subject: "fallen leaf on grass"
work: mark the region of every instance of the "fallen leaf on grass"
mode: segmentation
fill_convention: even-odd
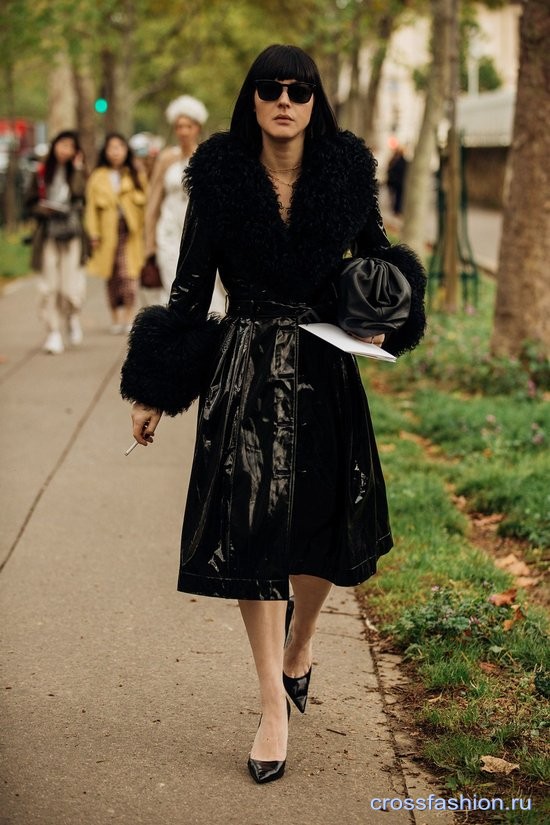
[[[514,576],[529,576],[531,571],[527,565],[513,553],[511,553],[504,557],[495,560],[495,565],[500,568],[506,570]]]
[[[496,529],[498,525],[503,519],[505,515],[498,513],[487,515],[477,515],[471,518],[476,527]]]
[[[519,764],[511,763],[506,760],[490,756],[481,756],[480,758],[482,765],[482,770],[489,773],[500,774],[505,774],[507,775],[514,770],[519,769]]]
[[[409,441],[418,444],[423,445],[430,442],[418,435],[404,430],[399,430],[399,439]]]
[[[516,581],[517,581],[518,587],[528,588],[537,585],[539,582],[539,578],[535,578],[528,576],[519,576]]]
[[[522,610],[520,605],[511,605],[514,609],[514,613],[512,619],[506,619],[503,623],[503,630],[509,631],[516,622],[525,619],[525,615]]]
[[[479,666],[485,673],[492,674],[500,672],[500,667],[494,663],[486,662],[479,662]]]
[[[517,588],[511,588],[506,591],[499,593],[493,594],[489,597],[488,601],[498,606],[511,605],[514,601],[516,597],[517,593]]]
[[[385,454],[393,452],[396,448],[396,445],[391,443],[383,443],[379,445],[378,449],[380,453]]]

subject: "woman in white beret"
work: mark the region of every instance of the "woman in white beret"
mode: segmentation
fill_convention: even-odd
[[[167,301],[175,275],[181,236],[187,208],[188,197],[182,185],[183,173],[199,142],[202,127],[208,118],[208,111],[202,102],[190,95],[183,95],[172,101],[166,109],[167,120],[173,127],[179,145],[168,147],[161,152],[156,160],[151,179],[145,218],[145,241],[147,258],[155,256],[160,272],[164,294],[157,298],[163,303]]]

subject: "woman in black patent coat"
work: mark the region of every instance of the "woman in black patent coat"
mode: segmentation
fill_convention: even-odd
[[[168,307],[149,307],[137,317],[122,374],[121,393],[133,402],[134,437],[141,445],[150,442],[162,412],[175,416],[200,396],[197,439],[182,533],[179,591],[238,599],[258,669],[263,715],[247,765],[258,783],[280,778],[284,771],[287,735],[286,693],[303,713],[311,673],[312,641],[321,608],[333,584],[347,586],[361,583],[375,572],[377,559],[392,547],[385,490],[367,401],[354,358],[298,327],[309,321],[335,321],[335,299],[338,277],[346,253],[382,258],[398,266],[412,285],[411,314],[404,326],[383,343],[395,355],[415,346],[424,333],[424,274],[418,259],[406,246],[391,247],[380,221],[374,157],[359,138],[338,129],[313,61],[297,47],[271,46],[256,59],[240,91],[229,132],[215,135],[198,148],[186,172],[190,199],[175,280]],[[229,297],[227,316],[222,319],[207,316],[217,269]],[[285,648],[285,627],[294,616]],[[289,579],[294,599],[289,601]]]

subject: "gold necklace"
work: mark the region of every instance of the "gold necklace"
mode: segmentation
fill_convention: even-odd
[[[296,165],[292,167],[283,169],[274,169],[263,164],[266,171],[271,179],[293,190],[296,184],[296,179],[290,183],[280,178],[276,173],[290,172],[294,172],[300,169],[302,165],[301,162]]]
[[[283,180],[271,173],[270,176],[271,178],[279,183],[288,187],[292,189],[294,188],[296,184],[296,180],[290,183]]]
[[[294,171],[300,168],[302,164],[300,163],[295,166],[285,169],[273,169],[264,164],[265,168],[269,171],[274,173],[281,172],[285,172]]]

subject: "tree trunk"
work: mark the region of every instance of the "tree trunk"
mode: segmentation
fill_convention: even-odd
[[[10,138],[9,151],[4,184],[3,199],[3,218],[7,231],[14,231],[17,221],[16,174],[17,176],[17,148],[15,134]],[[6,84],[6,93],[8,114],[8,118],[11,129],[14,129],[15,123],[14,69],[13,63],[7,61],[4,67],[4,73]]]
[[[359,62],[360,60],[360,45],[357,39],[353,44],[352,50],[350,55],[351,67],[351,79],[349,95],[345,108],[345,119],[348,127],[353,133],[358,134],[360,122],[359,111],[360,102],[359,98],[360,92],[359,88],[360,72]]]
[[[127,139],[131,136],[133,128],[133,112],[132,99],[130,87],[131,67],[132,60],[131,53],[129,46],[129,38],[125,38],[126,41],[123,48],[121,60],[117,63],[115,73],[115,80],[117,92],[118,104],[118,117],[117,128]]]
[[[100,94],[104,97],[107,102],[108,107],[101,121],[104,133],[119,132],[118,93],[116,79],[116,57],[111,49],[106,48],[101,51],[101,83]]]
[[[460,0],[452,0],[452,19],[448,20],[449,66],[449,85],[446,104],[448,118],[450,125],[447,140],[447,164],[445,180],[445,195],[446,207],[444,236],[445,240],[444,253],[444,264],[445,310],[450,313],[456,312],[458,307],[459,271],[458,240],[458,226],[460,202],[460,162],[459,139],[457,127],[457,101],[459,93],[459,58],[460,44],[459,21],[459,8]]]
[[[394,25],[395,18],[388,16],[381,19],[378,29],[379,42],[371,59],[371,70],[367,90],[361,101],[362,112],[363,116],[360,135],[361,134],[368,146],[376,145],[376,137],[375,124],[377,112],[377,102],[382,76],[382,71]]]
[[[512,146],[509,159],[510,169],[510,187],[504,210],[502,238],[500,249],[497,292],[491,348],[495,355],[518,356],[526,340],[537,342],[546,354],[550,354],[550,292],[548,275],[550,256],[550,214],[549,203],[550,181],[550,97],[547,92],[550,81],[550,19],[547,0],[529,0],[523,3],[523,14],[520,26],[520,60]]]
[[[330,103],[338,117],[339,100],[338,102],[338,90],[340,71],[341,66],[339,55],[336,51],[332,51],[329,55],[320,55],[317,60],[318,65],[322,67],[321,74],[325,90]]]
[[[14,137],[10,143],[8,158],[8,163],[6,168],[3,198],[4,221],[7,232],[12,232],[16,230],[18,217],[17,198],[17,176],[18,162],[17,147]]]
[[[448,84],[449,54],[449,44],[445,33],[448,20],[451,15],[451,0],[431,0],[432,28],[431,40],[432,62],[427,91],[424,113],[414,157],[407,172],[402,240],[413,248],[418,254],[423,255],[425,250],[425,235],[428,210],[432,193],[431,159],[436,147],[436,131],[443,114],[445,89]]]
[[[56,59],[54,67],[49,77],[48,102],[48,134],[50,139],[54,138],[58,132],[68,129],[75,129],[77,125],[76,112],[76,98],[73,83],[72,69],[65,53],[60,53]]]
[[[128,138],[131,132],[133,121],[132,104],[131,106],[132,97],[129,87],[129,60],[125,59],[124,55],[114,54],[111,50],[105,49],[102,53],[102,89],[108,103],[108,108],[103,120],[104,129],[105,133],[116,132]]]
[[[118,132],[129,139],[133,125],[133,97],[130,87],[134,60],[133,35],[137,24],[135,5],[131,0],[126,0],[117,7],[116,20],[111,21],[118,34],[118,44],[116,52],[111,48],[105,48],[102,52],[102,76],[104,88],[109,106],[104,119],[105,132]]]
[[[360,105],[359,94],[360,96],[360,70],[361,48],[360,19],[361,10],[359,4],[357,10],[350,24],[350,35],[349,62],[351,66],[351,73],[349,94],[347,99],[342,105],[341,110],[343,126],[358,135],[361,126],[359,109]]]
[[[93,80],[87,67],[73,66],[74,83],[77,99],[76,104],[79,136],[84,155],[86,168],[89,172],[95,165],[97,157],[96,132],[96,116],[94,112],[95,89]]]

